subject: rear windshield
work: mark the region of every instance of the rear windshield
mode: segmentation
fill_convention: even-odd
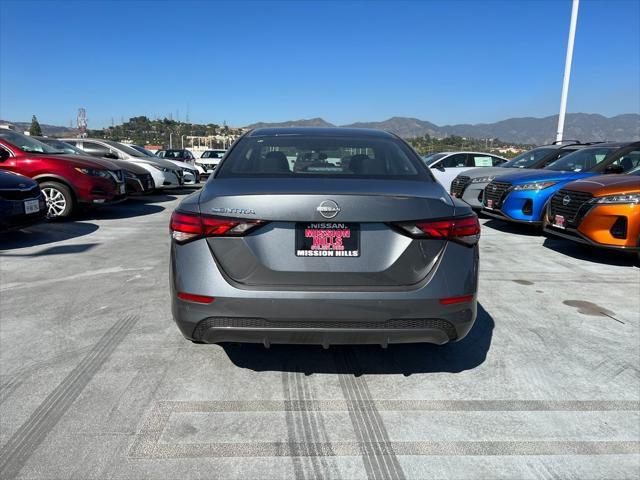
[[[584,148],[576,151],[548,165],[545,169],[559,171],[572,171],[577,172],[584,171],[588,171],[594,168],[601,162],[611,153],[617,149],[614,147],[599,147],[597,148]]]
[[[216,176],[224,178],[239,177],[305,177],[309,176],[341,178],[348,177],[375,178],[400,177],[410,179],[431,179],[417,156],[402,142],[394,139],[296,136],[283,136],[269,137],[246,137],[240,141],[223,162]]]
[[[509,161],[501,165],[503,168],[528,168],[536,163],[551,153],[558,150],[557,148],[548,148],[540,147],[525,152],[515,157]]]

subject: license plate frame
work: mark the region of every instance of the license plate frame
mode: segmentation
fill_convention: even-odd
[[[30,214],[38,213],[40,210],[40,204],[38,199],[31,199],[29,200],[25,200],[24,202],[24,206],[25,214],[29,215]]]
[[[554,227],[562,229],[566,229],[566,218],[562,215],[556,215],[553,217],[553,221],[552,223]]]
[[[294,252],[297,257],[338,258],[354,258],[361,256],[360,245],[360,224],[356,223],[334,222],[297,222],[295,226],[295,237]]]
[[[118,189],[119,194],[125,194],[126,192],[126,186],[123,182],[122,184],[119,184]]]
[[[491,199],[487,199],[487,202],[485,206],[488,209],[493,210],[494,208],[494,201]]]

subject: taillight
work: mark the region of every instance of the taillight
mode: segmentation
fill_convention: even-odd
[[[437,239],[458,241],[470,245],[477,243],[480,235],[480,226],[477,215],[465,217],[401,223],[395,224],[414,238]]]
[[[170,226],[171,235],[173,239],[180,243],[184,243],[188,241],[203,237],[224,236],[242,236],[250,231],[250,230],[265,222],[258,220],[238,219],[224,218],[184,212],[174,211],[171,217]]]

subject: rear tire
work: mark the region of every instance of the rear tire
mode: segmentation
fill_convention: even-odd
[[[75,207],[75,199],[69,187],[61,183],[53,181],[45,181],[40,184],[40,187],[44,195],[47,206],[47,219],[51,220],[60,219],[65,219],[71,215]]]

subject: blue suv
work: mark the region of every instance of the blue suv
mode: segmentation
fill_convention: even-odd
[[[541,225],[547,204],[553,194],[569,182],[587,177],[610,173],[626,173],[640,164],[640,159],[637,154],[640,142],[626,143],[604,143],[580,149],[559,159],[541,170],[535,170],[525,173],[502,175],[487,185],[484,193],[482,213],[506,221]]]

